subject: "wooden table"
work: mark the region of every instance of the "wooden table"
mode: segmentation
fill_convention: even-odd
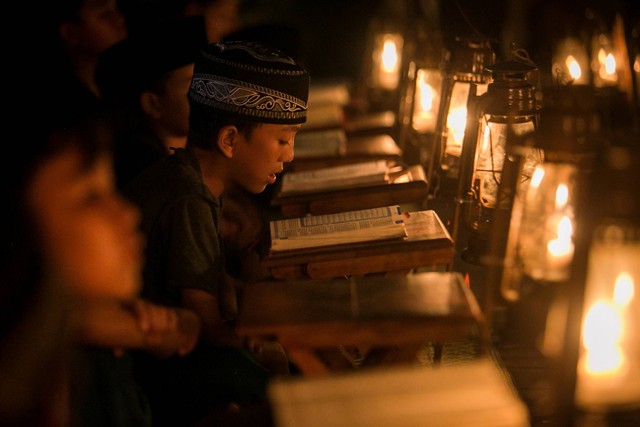
[[[377,160],[401,161],[402,155],[402,151],[398,146],[396,142],[389,134],[381,134],[357,136],[346,136],[344,153],[328,156],[302,157],[294,157],[293,161],[285,164],[285,172],[293,170],[297,171],[313,169],[322,167],[335,166],[356,163],[364,161]]]
[[[422,205],[428,194],[428,183],[426,175],[421,165],[414,165],[394,173],[393,181],[341,188],[303,191],[292,193],[283,193],[279,184],[270,202],[271,206],[280,207],[282,214],[285,218],[301,217],[307,214],[320,215],[386,206],[416,203]]]
[[[262,267],[268,269],[274,279],[326,279],[342,277],[363,276],[376,273],[395,274],[406,274],[414,269],[420,268],[443,267],[448,271],[453,262],[454,252],[454,244],[449,233],[440,220],[435,211],[428,211],[411,212],[409,219],[405,221],[408,236],[404,239],[379,241],[311,249],[287,251],[278,253],[264,254],[261,260]]]
[[[237,325],[237,333],[252,337],[271,337],[281,343],[294,363],[307,375],[323,374],[331,371],[317,354],[317,350],[353,345],[363,348],[409,345],[418,345],[430,342],[442,343],[469,337],[482,320],[482,315],[476,300],[460,273],[448,272],[425,272],[403,276],[352,278],[348,280],[267,282],[259,282],[247,285],[243,291]]]

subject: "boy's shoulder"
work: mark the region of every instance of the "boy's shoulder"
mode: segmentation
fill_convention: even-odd
[[[196,157],[184,150],[180,149],[171,154],[157,161],[139,173],[126,187],[123,191],[126,196],[140,205],[148,204],[152,202],[165,204],[171,200],[192,194],[203,195],[203,182]]]

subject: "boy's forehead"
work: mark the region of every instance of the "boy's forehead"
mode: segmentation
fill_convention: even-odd
[[[302,126],[299,124],[286,124],[264,123],[259,123],[257,127],[261,127],[266,130],[273,132],[297,132]]]

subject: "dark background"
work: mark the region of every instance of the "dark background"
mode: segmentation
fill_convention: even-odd
[[[526,51],[542,71],[550,70],[551,52],[554,41],[570,34],[578,34],[598,25],[611,25],[616,12],[623,17],[629,50],[633,52],[640,50],[639,34],[640,28],[637,0],[432,0],[415,0],[425,14],[422,18],[439,31],[447,47],[456,37],[479,36],[490,40],[499,61],[509,59],[511,43]],[[353,81],[358,79],[365,56],[368,28],[373,18],[380,16],[387,18],[400,13],[402,8],[414,2],[407,0],[241,0],[241,24],[246,32],[244,36],[272,44],[304,63],[314,79],[346,78]],[[120,0],[122,11],[143,21],[170,11],[179,0]],[[409,13],[410,18],[416,17],[414,13]]]

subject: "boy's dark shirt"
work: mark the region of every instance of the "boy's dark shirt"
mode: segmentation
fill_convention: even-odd
[[[180,290],[186,288],[200,289],[217,296],[222,318],[231,321],[236,315],[236,296],[220,279],[225,272],[220,229],[221,219],[221,200],[213,195],[204,184],[196,156],[185,149],[177,149],[175,153],[163,158],[138,174],[125,189],[124,194],[140,207],[142,215],[141,228],[148,238],[144,274],[143,296],[157,303],[172,306],[180,306]],[[218,347],[201,340],[196,349],[183,358],[177,356],[167,359],[158,359],[143,352],[134,352],[134,370],[137,378],[149,398],[155,425],[163,426],[186,425],[206,415],[212,408],[223,407],[231,402],[254,402],[265,400],[268,374],[246,351],[232,347]]]
[[[123,189],[142,171],[156,162],[169,154],[166,149],[163,142],[150,131],[142,126],[137,129],[130,129],[125,127],[125,131],[115,139],[114,146],[114,169],[118,188]]]
[[[158,161],[137,175],[124,189],[124,193],[141,209],[142,219],[141,227],[147,239],[143,295],[156,303],[173,306],[180,306],[180,290],[187,288],[201,289],[219,298],[221,315],[227,320],[235,317],[235,295],[230,295],[220,279],[225,272],[223,245],[220,232],[221,218],[221,199],[214,196],[204,184],[197,158],[187,150],[177,149],[175,153]]]

